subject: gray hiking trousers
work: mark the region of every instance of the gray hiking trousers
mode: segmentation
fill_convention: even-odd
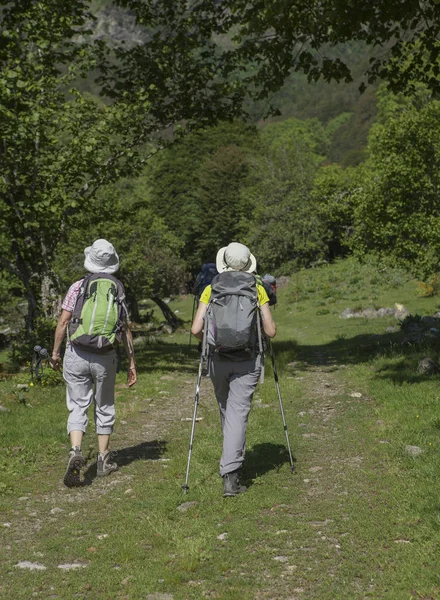
[[[85,431],[88,423],[88,409],[94,399],[94,417],[97,434],[107,435],[112,433],[115,420],[114,390],[117,365],[116,353],[114,350],[102,355],[87,351],[68,344],[65,353],[63,365],[63,375],[66,382],[66,398],[69,415],[67,425],[68,435],[72,431]]]
[[[210,376],[213,383],[215,395],[219,406],[221,422],[223,433],[223,449],[220,464],[220,475],[223,476],[240,468],[244,460],[246,437],[246,429],[252,400],[260,375],[261,370],[258,358],[240,362],[236,362],[221,360],[213,356],[210,360]]]

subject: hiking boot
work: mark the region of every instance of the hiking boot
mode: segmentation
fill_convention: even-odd
[[[118,466],[115,462],[111,462],[111,452],[107,452],[103,457],[100,453],[98,456],[97,465],[97,476],[102,477],[108,475],[112,472],[117,470]]]
[[[79,447],[76,447],[71,449],[69,453],[69,457],[65,473],[63,480],[64,484],[68,487],[77,487],[81,486],[80,475],[80,470],[85,464],[85,460]]]
[[[240,484],[240,476],[239,471],[233,471],[235,472],[228,473],[223,476],[223,482],[224,490],[223,497],[232,497],[244,492],[247,490],[246,486]]]

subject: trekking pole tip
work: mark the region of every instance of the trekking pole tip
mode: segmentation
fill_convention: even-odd
[[[189,490],[189,486],[186,484],[184,484],[181,486],[184,491],[185,496],[188,490]]]

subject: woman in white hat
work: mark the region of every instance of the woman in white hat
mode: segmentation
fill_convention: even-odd
[[[210,353],[210,374],[220,411],[223,434],[223,449],[220,464],[220,474],[223,479],[224,497],[234,496],[247,490],[240,482],[241,468],[244,460],[246,427],[253,395],[261,373],[261,357],[258,352],[251,358],[239,361],[226,359],[215,353]],[[220,279],[222,273],[235,272],[254,273],[256,269],[256,259],[247,247],[240,243],[234,242],[218,250],[216,264]],[[263,286],[256,284],[263,332],[272,339],[276,333],[276,327],[269,306],[269,299]],[[192,335],[203,341],[204,322],[213,287],[209,284],[201,296],[199,306],[191,328]]]
[[[114,389],[117,365],[116,351],[112,348],[104,353],[97,353],[74,344],[68,340],[63,365],[63,375],[66,382],[66,394],[69,413],[67,429],[71,444],[71,448],[64,478],[65,486],[72,487],[80,485],[80,470],[86,463],[81,450],[82,439],[87,427],[89,406],[94,400],[94,412],[99,451],[97,463],[97,476],[105,476],[118,469],[116,462],[112,462],[109,447],[110,438],[115,421]],[[99,239],[84,250],[85,256],[84,267],[91,274],[107,275],[121,291],[122,300],[125,295],[122,284],[112,276],[119,270],[119,258],[112,244],[104,239]],[[51,364],[54,369],[59,369],[61,362],[61,346],[81,292],[84,296],[84,278],[71,285],[62,303],[62,310],[56,329]],[[126,320],[122,324],[121,338],[129,360],[127,382],[130,387],[136,383],[136,367],[134,357],[132,336]]]

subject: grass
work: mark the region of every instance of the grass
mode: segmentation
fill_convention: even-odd
[[[274,314],[279,330],[274,346],[284,406],[297,472],[291,475],[276,391],[269,364],[265,382],[257,391],[249,422],[245,474],[249,492],[234,499],[222,499],[218,468],[221,444],[218,416],[209,381],[204,377],[187,496],[182,493],[187,458],[198,356],[194,344],[188,349],[188,332],[147,339],[136,348],[140,377],[134,390],[123,387],[124,373],[118,374],[117,425],[113,440],[121,470],[105,480],[95,480],[96,439],[91,428],[84,441],[89,460],[87,486],[69,491],[61,483],[68,447],[63,387],[34,387],[17,395],[17,383],[29,381],[26,372],[0,382],[1,404],[10,410],[0,413],[0,598],[176,599],[275,599],[440,598],[440,578],[437,568],[440,518],[438,378],[418,375],[417,364],[421,356],[439,357],[439,343],[432,337],[421,343],[404,343],[404,331],[384,332],[396,319],[338,319],[344,308],[393,306],[397,301],[416,314],[434,314],[440,299],[416,296],[416,283],[399,272],[377,272],[374,266],[350,260],[295,274],[286,288],[281,289]],[[173,307],[186,321],[191,318],[192,297],[175,300]],[[43,565],[47,569],[31,571],[15,567],[22,560]],[[412,458],[405,447],[418,445],[422,453]],[[69,563],[83,565],[72,571],[58,567]]]

